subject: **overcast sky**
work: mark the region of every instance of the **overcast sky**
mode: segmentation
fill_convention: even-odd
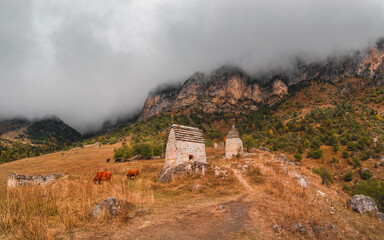
[[[78,130],[83,132],[100,127],[104,120],[141,108],[149,91],[161,83],[184,80],[196,71],[208,72],[224,64],[238,65],[250,73],[271,67],[286,66],[293,57],[300,55],[321,58],[333,53],[365,48],[370,45],[379,37],[384,35],[384,1],[378,0],[231,0],[192,0],[188,1],[174,0],[87,0],[56,0],[0,0],[0,117],[24,116],[34,118],[56,115]]]

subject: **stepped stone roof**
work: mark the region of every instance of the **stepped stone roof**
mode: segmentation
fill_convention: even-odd
[[[226,139],[235,138],[240,138],[238,132],[234,126],[234,124],[228,133],[227,137],[226,138]]]
[[[190,127],[179,125],[174,124],[171,126],[171,130],[173,129],[175,132],[176,140],[178,141],[182,141],[198,143],[204,143],[203,133],[202,130],[198,129],[199,128]]]

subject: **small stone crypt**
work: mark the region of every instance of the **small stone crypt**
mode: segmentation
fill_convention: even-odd
[[[174,164],[178,164],[190,161],[196,161],[206,163],[206,155],[204,139],[202,130],[196,128],[173,124],[169,133],[166,149],[165,164],[167,165]]]
[[[233,125],[228,134],[226,138],[226,142],[225,153],[226,158],[231,158],[234,156],[243,154],[243,144],[235,127]]]
[[[208,166],[206,162],[206,157],[205,144],[202,130],[196,128],[173,124],[168,135],[168,140],[166,148],[165,165],[160,172],[158,182],[166,182],[171,181],[174,177],[178,177],[186,174],[191,175],[193,174],[204,175]]]

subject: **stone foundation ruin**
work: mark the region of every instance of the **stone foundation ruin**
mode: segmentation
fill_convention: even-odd
[[[14,173],[11,173],[8,177],[7,186],[10,187],[22,186],[41,185],[43,186],[49,183],[55,182],[57,179],[64,176],[64,174],[60,173],[53,174],[44,176],[39,175],[35,176],[31,176]]]

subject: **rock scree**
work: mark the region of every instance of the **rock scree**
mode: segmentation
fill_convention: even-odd
[[[361,214],[374,211],[377,212],[378,210],[377,206],[375,202],[372,198],[362,195],[354,195],[348,202],[348,206],[350,207],[357,212],[361,213]]]
[[[41,185],[43,186],[49,183],[55,182],[57,179],[64,176],[65,175],[61,173],[57,173],[49,175],[44,176],[40,175],[34,176],[24,175],[15,173],[11,173],[8,177],[7,186],[9,187],[24,186],[37,185]]]

